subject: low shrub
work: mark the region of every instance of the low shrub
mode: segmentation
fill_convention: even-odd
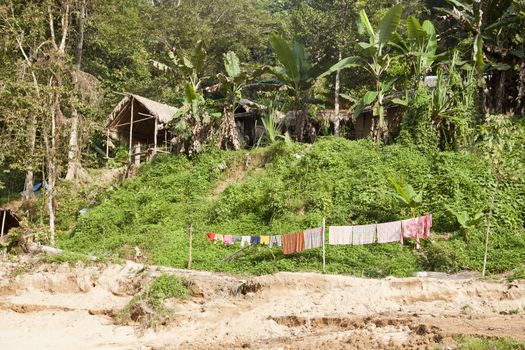
[[[154,279],[138,294],[134,296],[131,300],[117,315],[117,321],[123,325],[131,321],[138,322],[143,326],[147,328],[157,328],[159,325],[164,324],[169,317],[171,310],[165,305],[165,301],[169,299],[183,300],[191,296],[191,282],[184,277],[180,277],[173,275],[163,274]]]

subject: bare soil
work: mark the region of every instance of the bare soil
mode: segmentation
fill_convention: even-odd
[[[21,273],[19,264],[0,263],[0,349],[47,349],[258,349],[419,349],[454,348],[454,337],[461,335],[486,338],[507,337],[525,341],[525,281],[481,280],[459,276],[452,278],[388,278],[379,280],[309,273],[286,273],[257,277],[244,277],[204,272],[145,266],[129,262],[125,265],[96,266],[40,265],[29,272]],[[194,297],[186,301],[168,300],[166,306],[171,310],[167,319],[157,329],[146,329],[140,322],[118,323],[116,315],[147,283],[162,271],[187,277],[194,284]]]

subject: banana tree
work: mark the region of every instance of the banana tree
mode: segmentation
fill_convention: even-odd
[[[410,68],[410,74],[413,80],[413,87],[417,87],[422,78],[431,70],[432,66],[436,59],[437,43],[437,37],[435,27],[430,21],[426,20],[421,24],[418,19],[413,16],[409,16],[406,21],[406,40],[396,33],[396,42],[394,45],[401,50],[406,59],[406,61]]]
[[[235,123],[235,112],[237,108],[237,101],[241,99],[242,95],[242,90],[245,86],[249,78],[247,74],[241,70],[241,67],[239,59],[235,53],[231,51],[223,55],[225,73],[219,73],[218,78],[222,86],[225,95],[222,120],[219,141],[219,146],[228,149],[240,149]]]
[[[484,212],[478,212],[472,215],[465,211],[457,211],[447,206],[447,208],[455,217],[457,222],[460,226],[464,241],[468,244],[469,233],[472,229],[479,225],[484,219]]]
[[[177,134],[172,142],[178,146],[180,151],[185,152],[191,155],[198,153],[203,149],[204,144],[209,137],[212,128],[211,121],[216,114],[208,112],[205,105],[205,101],[201,85],[205,68],[206,52],[202,41],[198,41],[190,54],[176,53],[175,50],[170,50],[168,54],[172,62],[168,65],[157,61],[152,61],[154,67],[160,70],[171,74],[174,78],[178,75],[183,75],[187,81],[184,85],[184,100],[182,104],[171,122]]]
[[[201,87],[201,83],[204,77],[202,76],[204,71],[207,54],[203,42],[199,40],[196,44],[195,47],[189,55],[184,55],[184,53],[176,52],[175,49],[168,51],[168,55],[171,60],[171,66],[158,61],[152,60],[151,61],[154,67],[165,72],[182,74],[189,82],[192,86],[194,91],[198,91]]]
[[[312,63],[309,56],[304,47],[301,43],[295,42],[290,45],[283,39],[275,34],[270,37],[270,42],[274,52],[281,66],[269,67],[266,71],[276,77],[282,85],[286,86],[290,92],[292,100],[292,104],[296,127],[295,133],[297,141],[303,141],[305,130],[308,120],[307,104],[311,98],[311,90],[316,80],[322,72],[322,68],[317,64]]]
[[[399,25],[403,9],[402,5],[398,4],[389,9],[380,21],[377,30],[373,28],[364,9],[360,13],[360,27],[368,36],[368,42],[358,42],[359,55],[345,58],[334,65],[326,72],[322,76],[327,75],[339,70],[349,68],[356,68],[360,67],[364,69],[372,76],[374,89],[367,92],[358,102],[353,115],[359,115],[365,107],[370,106],[372,107],[373,116],[372,135],[375,141],[384,140],[387,134],[387,128],[385,120],[386,109],[387,103],[394,103],[406,105],[406,101],[399,99],[388,101],[385,97],[391,90],[396,78],[384,79],[392,63],[397,57],[392,55],[389,51],[390,42],[393,38]]]
[[[505,93],[505,76],[512,77],[508,72],[521,64],[525,67],[524,50],[521,44],[516,45],[516,38],[520,37],[525,24],[520,14],[520,6],[523,6],[523,0],[445,0],[452,8],[440,8],[439,10],[449,17],[455,20],[456,25],[451,28],[455,37],[462,39],[467,38],[471,40],[471,59],[478,87],[476,97],[476,106],[481,121],[488,110],[488,89],[485,73],[488,69],[493,71],[491,82],[497,82],[495,103],[497,112],[501,112],[503,103],[509,93]],[[514,76],[520,76],[518,71]],[[511,79],[513,86],[515,79]]]
[[[410,208],[411,214],[412,217],[416,217],[418,208],[421,206],[423,197],[423,190],[416,192],[413,187],[409,184],[405,184],[404,186],[400,185],[392,176],[388,176],[389,181],[390,181],[396,190],[395,198],[397,199],[399,203],[409,208]]]

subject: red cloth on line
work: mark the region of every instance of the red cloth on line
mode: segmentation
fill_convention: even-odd
[[[304,250],[305,243],[304,238],[304,233],[302,230],[301,232],[293,233],[282,236],[282,247],[284,255],[295,253]]]
[[[214,242],[215,238],[215,233],[209,232],[207,233],[206,234],[208,238],[211,242]]]
[[[429,237],[430,233],[430,229],[432,226],[432,214],[428,214],[423,217],[424,219],[423,229],[422,233],[422,237],[426,238]]]

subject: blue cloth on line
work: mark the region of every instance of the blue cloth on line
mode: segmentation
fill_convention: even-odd
[[[260,242],[260,236],[251,236],[250,244],[259,244]]]

